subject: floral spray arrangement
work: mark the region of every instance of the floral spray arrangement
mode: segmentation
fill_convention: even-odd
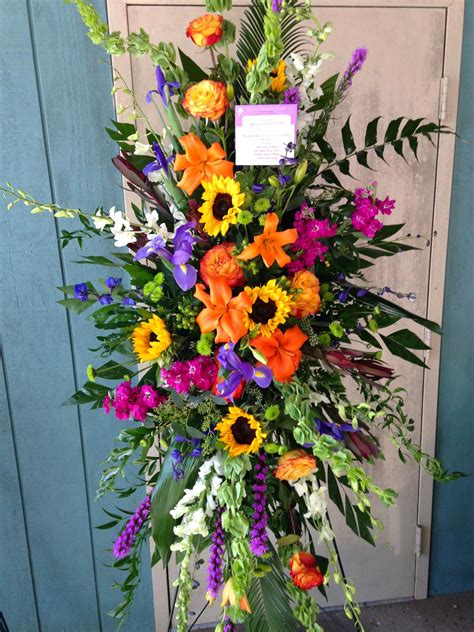
[[[92,40],[112,55],[148,56],[156,71],[156,85],[146,94],[146,103],[159,111],[163,129],[156,130],[119,74],[114,75],[114,91],[123,90],[133,102],[128,122],[116,122],[108,132],[120,148],[113,161],[134,197],[127,212],[99,208],[91,213],[39,202],[11,185],[3,190],[10,208],[18,202],[61,218],[77,220],[77,227],[62,231],[61,246],[91,238],[114,240],[114,255],[83,257],[88,264],[112,266],[120,272],[99,282],[87,281],[63,288],[67,297],[60,302],[76,313],[88,312],[99,333],[97,355],[107,362],[87,369],[88,380],[68,403],[89,404],[132,426],[121,431],[106,464],[98,494],[128,495],[141,486],[144,498],[133,516],[110,514],[117,533],[113,548],[116,566],[127,571],[122,586],[124,597],[114,614],[123,623],[140,578],[141,548],[153,537],[153,564],[168,564],[174,553],[179,564],[174,610],[178,632],[187,631],[195,561],[209,549],[207,601],[215,610],[216,632],[231,632],[239,622],[256,632],[297,629],[318,632],[318,601],[331,583],[342,585],[347,616],[363,630],[353,584],[344,573],[328,510],[329,499],[357,535],[372,544],[380,522],[373,513],[374,500],[390,507],[397,498],[396,490],[380,488],[370,472],[370,465],[383,457],[379,435],[388,435],[403,461],[416,461],[441,482],[457,478],[410,440],[414,422],[404,413],[403,389],[397,388],[395,371],[384,361],[387,352],[424,367],[416,352],[429,347],[400,321],[413,321],[439,334],[439,327],[386,297],[411,298],[410,294],[369,286],[363,274],[379,259],[414,249],[394,237],[404,225],[383,223],[395,211],[395,200],[379,193],[373,180],[353,190],[347,186],[354,163],[365,167],[393,152],[401,156],[449,130],[422,119],[396,118],[382,130],[380,116],[368,122],[363,147],[356,146],[349,117],[341,129],[342,150],[336,151],[328,139],[333,113],[347,95],[369,52],[357,48],[345,71],[318,82],[320,68],[330,55],[319,50],[333,29],[330,23],[320,24],[309,5],[289,0],[253,0],[245,12],[234,54],[236,27],[225,15],[232,7],[232,0],[206,0],[206,14],[192,21],[185,32],[197,48],[209,50],[210,68],[203,68],[171,43],[153,43],[143,29],[126,37],[110,30],[85,0],[73,0]],[[124,490],[118,482],[132,462],[140,480]],[[261,123],[258,139],[248,137],[245,119]],[[262,114],[276,126],[270,139]]]

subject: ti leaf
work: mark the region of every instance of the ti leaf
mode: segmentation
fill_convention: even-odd
[[[200,68],[193,60],[180,49],[178,48],[180,58],[182,66],[184,70],[187,74],[191,82],[198,82],[203,80],[208,79],[207,73]]]
[[[286,587],[284,572],[278,555],[274,552],[270,563],[273,570],[261,577],[253,579],[248,595],[252,611],[246,623],[248,632],[286,632],[300,629],[299,623],[293,618],[291,600]]]
[[[192,486],[196,479],[200,464],[199,459],[188,457],[183,458],[182,467],[184,471],[184,477],[175,481],[173,475],[172,452],[175,446],[170,446],[164,458],[156,485],[154,489],[151,504],[152,535],[164,565],[168,563],[171,556],[170,546],[175,542],[174,528],[176,523],[170,514],[170,512],[182,497],[185,489]]]

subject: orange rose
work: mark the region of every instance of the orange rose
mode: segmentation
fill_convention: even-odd
[[[237,260],[232,254],[235,244],[224,242],[208,250],[200,262],[200,276],[208,286],[209,285],[208,278],[222,278],[226,280],[229,287],[237,287],[245,285],[246,280],[242,270]]]
[[[306,476],[315,470],[317,465],[316,458],[305,451],[301,449],[297,449],[288,452],[279,458],[278,465],[273,474],[280,480],[295,481]]]
[[[308,552],[300,551],[292,556],[289,563],[291,577],[294,584],[302,590],[309,590],[315,587],[322,585],[324,581],[324,576],[319,569],[317,562],[317,558]]]
[[[196,45],[200,47],[209,47],[219,42],[222,36],[222,28],[223,18],[221,15],[211,14],[207,14],[195,19],[190,22],[186,31],[186,35],[191,38]]]
[[[320,298],[319,291],[320,287],[318,278],[309,270],[296,272],[292,279],[291,284],[292,289],[301,290],[295,296],[291,313],[294,316],[301,319],[309,315],[317,313],[320,307]]]
[[[204,80],[188,88],[182,103],[183,107],[193,116],[207,118],[214,121],[220,118],[224,113],[229,105],[226,93],[226,87],[225,83],[217,82],[210,80]]]

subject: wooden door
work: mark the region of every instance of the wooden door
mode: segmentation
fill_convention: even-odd
[[[402,115],[412,118],[423,116],[432,121],[442,118],[454,128],[455,122],[462,22],[462,0],[453,3],[442,0],[417,0],[407,3],[400,0],[325,0],[317,2],[316,13],[321,22],[333,21],[335,28],[324,49],[336,53],[336,60],[325,64],[321,79],[343,69],[353,50],[362,45],[370,50],[364,70],[357,76],[346,100],[336,113],[331,135],[339,131],[351,111],[355,137],[362,141],[366,123],[379,114],[387,121]],[[391,223],[406,222],[406,230],[422,249],[382,262],[372,277],[374,285],[417,295],[414,302],[390,297],[422,316],[441,319],[442,297],[452,163],[453,139],[442,139],[437,148],[425,143],[420,147],[418,164],[412,159],[409,164],[394,154],[389,158],[391,169],[377,160],[377,174],[361,169],[354,171],[361,182],[351,186],[365,186],[375,177],[382,197],[388,195],[398,201]],[[356,582],[358,600],[368,602],[426,596],[431,512],[431,489],[429,481],[416,465],[403,465],[389,442],[382,441],[388,459],[374,467],[374,476],[381,486],[396,488],[401,493],[397,507],[387,510],[376,508],[373,513],[386,524],[374,548],[359,539],[348,529],[336,510],[331,512],[347,575]],[[132,32],[144,26],[154,42],[171,40],[204,67],[210,65],[209,52],[198,50],[184,35],[189,20],[204,13],[202,3],[141,0],[108,0],[112,28]],[[430,372],[389,357],[400,376],[400,385],[408,388],[407,412],[416,422],[414,439],[428,449],[434,449],[439,342],[431,340]],[[146,109],[145,94],[154,84],[154,69],[147,59],[126,58],[117,61],[122,74],[131,81],[140,105]],[[157,629],[161,630],[168,602],[164,573],[155,570],[155,610],[157,614]],[[203,604],[206,577],[204,567],[195,574],[202,587],[196,591],[192,609],[199,612]],[[448,70],[451,87],[448,102],[440,115],[440,85]],[[232,17],[237,23],[245,8],[240,5],[233,8]],[[341,604],[341,595],[335,590],[329,598],[332,605]],[[203,615],[202,622],[216,620],[209,608]],[[426,334],[419,326],[412,328],[421,338]]]

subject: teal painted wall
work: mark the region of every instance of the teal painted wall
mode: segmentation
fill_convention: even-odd
[[[60,405],[85,380],[84,369],[93,358],[87,347],[94,346],[93,328],[82,317],[70,317],[55,301],[62,297],[55,288],[105,274],[70,262],[79,254],[69,247],[63,254],[56,241],[60,227],[71,226],[68,221],[54,222],[50,216],[32,217],[24,207],[6,213],[2,200],[0,216],[0,329],[1,341],[0,386],[0,606],[11,632],[98,632],[115,630],[116,624],[106,613],[119,602],[120,594],[110,588],[118,572],[104,566],[112,559],[105,549],[110,546],[115,533],[93,528],[107,520],[99,502],[93,502],[102,464],[120,427],[117,421],[98,412]],[[106,56],[89,42],[75,10],[59,0],[2,0],[0,10],[0,109],[1,113],[0,180],[13,182],[43,201],[52,201],[89,210],[101,205],[108,208],[123,198],[110,160],[115,148],[102,131],[113,116],[111,67],[98,61]],[[150,574],[145,573],[134,610],[123,630],[145,632],[154,630]],[[105,0],[96,0],[95,5],[105,14]],[[120,505],[132,509],[136,498]],[[112,498],[103,504],[113,510]]]
[[[460,99],[458,118],[458,132],[461,138],[457,139],[449,236],[442,341],[437,440],[437,455],[443,459],[450,468],[470,473],[470,477],[451,484],[435,486],[430,578],[430,591],[433,595],[474,589],[474,410],[472,397],[474,380],[473,361],[474,346],[473,325],[474,303],[474,177],[474,1],[466,0]]]

